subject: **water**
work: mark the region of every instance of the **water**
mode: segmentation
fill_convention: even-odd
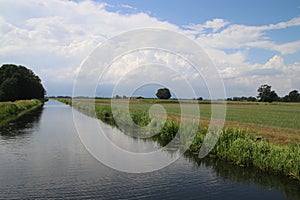
[[[75,129],[72,114],[72,108],[55,101],[48,101],[44,107],[23,117],[17,121],[0,129],[0,199],[107,199],[242,199],[300,199],[300,184],[285,177],[271,175],[259,172],[255,169],[241,168],[216,159],[210,158],[199,160],[194,157],[183,157],[171,165],[161,170],[148,173],[135,174],[116,171],[101,164],[88,153],[80,141]],[[107,127],[107,131],[115,132],[113,128]]]

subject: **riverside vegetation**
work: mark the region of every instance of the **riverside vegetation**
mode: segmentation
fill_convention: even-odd
[[[4,125],[4,124],[14,120],[28,112],[42,105],[45,100],[44,97],[46,91],[43,86],[39,77],[31,70],[25,67],[20,65],[18,66],[14,64],[3,64],[0,68],[0,126]]]
[[[14,120],[30,111],[35,109],[43,104],[44,103],[40,100],[34,99],[32,100],[23,100],[12,102],[0,102],[0,126],[1,126],[9,122]]]
[[[300,104],[278,104],[252,103],[250,104],[229,104],[227,108],[227,114],[225,127],[220,134],[219,139],[210,154],[228,161],[240,166],[251,167],[255,167],[265,172],[285,175],[300,181],[300,162],[299,117]],[[146,100],[134,100],[130,107],[130,115],[122,115],[122,103],[120,99],[119,117],[121,117],[124,124],[130,121],[131,117],[135,123],[140,126],[147,126],[151,121],[148,111],[151,105],[158,103],[162,104],[167,111],[168,117],[166,123],[162,125],[161,130],[158,134],[151,138],[158,142],[161,146],[165,146],[174,138],[178,131],[180,124],[178,120],[180,105],[176,102],[168,101]],[[98,100],[92,101],[87,99],[76,101],[76,105],[72,105],[72,99],[58,99],[62,102],[70,105],[82,112],[91,116],[96,117],[109,124],[116,125],[111,111],[109,99]],[[198,154],[207,132],[207,122],[210,117],[209,111],[211,107],[209,102],[204,102],[204,104],[200,104],[201,116],[205,119],[200,122],[198,131],[192,143],[189,147],[187,153],[194,154]],[[273,116],[280,113],[284,117],[282,121],[280,116]],[[159,120],[157,120],[154,126],[159,126]],[[130,134],[129,128],[125,133]],[[152,130],[149,124],[149,133]],[[185,128],[188,133],[189,127],[185,127]]]

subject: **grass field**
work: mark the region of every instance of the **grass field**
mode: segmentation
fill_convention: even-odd
[[[257,136],[261,136],[270,141],[281,144],[287,144],[293,142],[300,143],[300,103],[264,103],[256,102],[252,103],[246,102],[228,102],[227,107],[225,127],[235,128],[237,127],[245,130],[249,133]],[[163,106],[167,112],[169,119],[180,120],[180,105],[177,101],[171,100],[138,99],[130,100],[130,112],[138,111],[143,112],[148,112],[151,107],[155,104],[159,104]],[[207,126],[210,120],[211,114],[211,103],[207,101],[201,101],[199,104],[201,126]],[[111,99],[97,99],[95,102],[96,110],[103,109],[110,110],[111,104]],[[125,105],[126,101],[119,99],[121,100],[115,100],[120,108],[121,108]],[[187,101],[183,101],[185,107],[189,107],[193,108],[192,101],[185,100]],[[214,106],[221,106],[216,101]],[[83,101],[89,102],[92,100],[84,100]],[[64,101],[72,102],[68,99]]]
[[[14,102],[0,102],[0,126],[10,121],[15,119],[29,111],[41,105],[43,103],[39,100],[35,99],[33,100],[22,100]]]

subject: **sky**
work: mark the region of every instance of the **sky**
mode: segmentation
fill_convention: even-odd
[[[146,28],[160,28],[182,34],[197,44],[208,56],[216,69],[224,84],[226,97],[241,96],[256,96],[258,87],[263,84],[269,84],[280,96],[284,96],[294,89],[300,90],[300,2],[295,0],[277,1],[266,0],[262,1],[255,0],[249,1],[194,0],[176,1],[166,0],[162,1],[154,0],[97,1],[37,0],[0,0],[0,64],[12,63],[25,66],[31,69],[41,78],[48,95],[72,95],[74,83],[79,74],[84,73],[83,66],[85,60],[92,52],[108,40],[128,31]],[[134,53],[124,55],[118,60],[114,61],[104,77],[104,81],[99,83],[96,96],[109,96],[117,84],[134,88],[134,84],[142,84],[142,80],[148,79],[159,80],[170,80],[167,87],[180,89],[180,80],[189,80],[192,88],[196,91],[194,95],[210,98],[205,83],[209,83],[214,78],[209,75],[196,78],[195,73],[187,63],[180,64],[176,56],[157,50],[149,51],[141,50]],[[136,85],[136,90],[118,95],[141,95],[153,98],[157,88],[165,85],[157,84],[141,86]],[[159,60],[160,66],[148,66],[144,68],[137,68],[133,67],[153,63],[153,59]],[[169,78],[171,72],[167,65],[174,66],[175,73]],[[190,98],[191,94],[179,94],[178,97]],[[137,77],[137,73],[145,73]]]

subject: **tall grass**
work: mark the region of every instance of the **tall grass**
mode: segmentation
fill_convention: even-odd
[[[14,102],[0,102],[0,126],[10,121],[15,119],[29,111],[43,104],[42,103],[40,100],[34,99],[36,100],[22,100]]]
[[[229,161],[235,164],[242,166],[253,166],[259,168],[260,170],[272,173],[281,174],[300,180],[300,145],[295,143],[287,145],[279,145],[270,143],[260,138],[256,138],[253,136],[249,135],[244,131],[240,129],[232,128],[223,130],[216,145],[211,153],[221,158]],[[204,139],[204,130],[198,132],[198,134],[190,147],[190,151],[196,153],[200,150],[202,143]]]

